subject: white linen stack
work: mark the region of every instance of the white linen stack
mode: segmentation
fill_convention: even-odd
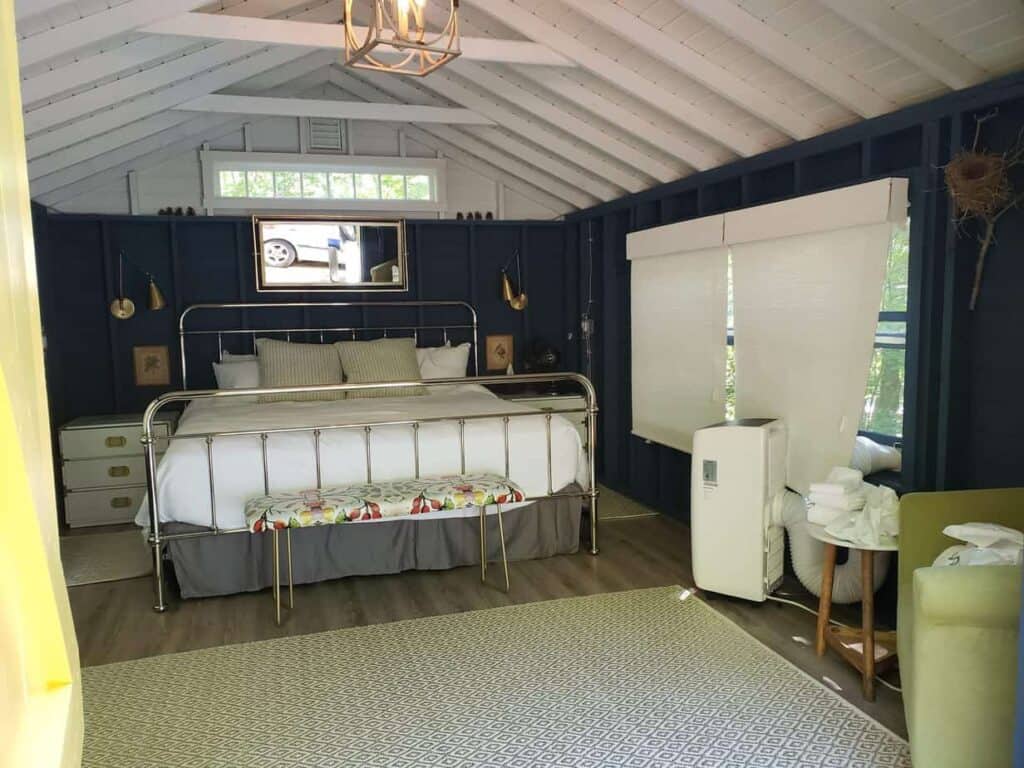
[[[863,509],[866,499],[863,480],[863,475],[860,471],[844,467],[833,467],[825,481],[811,484],[808,500],[808,522],[819,525],[827,525],[842,516]]]

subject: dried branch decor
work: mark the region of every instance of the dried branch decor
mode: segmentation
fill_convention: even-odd
[[[945,167],[945,182],[954,206],[957,225],[961,227],[968,220],[977,219],[984,223],[983,233],[977,237],[980,243],[970,301],[970,310],[975,309],[980,291],[986,255],[994,240],[996,224],[1003,215],[1024,201],[1024,193],[1014,196],[1009,174],[1010,169],[1024,163],[1024,131],[1007,152],[1001,154],[988,151],[978,151],[981,125],[999,113],[995,110],[976,119],[976,129],[972,149],[959,152]]]

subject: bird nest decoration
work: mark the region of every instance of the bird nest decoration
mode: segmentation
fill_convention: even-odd
[[[975,218],[984,225],[978,237],[979,247],[969,308],[975,310],[980,292],[987,253],[994,241],[996,224],[1003,215],[1024,201],[1024,194],[1015,195],[1010,177],[1011,168],[1024,164],[1024,131],[1017,139],[1013,147],[1004,153],[978,150],[981,125],[999,113],[995,110],[976,119],[976,129],[972,149],[959,152],[945,167],[944,174],[946,186],[954,207],[956,224],[960,226]]]
[[[1007,170],[1006,158],[1001,154],[972,150],[959,152],[945,168],[945,181],[958,216],[988,217],[997,213],[1011,197],[1012,191]]]

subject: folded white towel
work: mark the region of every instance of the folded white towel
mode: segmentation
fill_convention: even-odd
[[[838,519],[848,514],[847,511],[833,507],[815,503],[808,506],[807,516],[810,523],[818,525],[826,526]]]
[[[863,480],[863,475],[860,471],[846,467],[834,467],[829,474],[824,482],[812,484],[809,490],[831,492],[835,489],[839,492],[846,491],[853,492],[859,490]]]
[[[815,493],[833,495],[843,495],[857,490],[857,486],[850,487],[844,484],[827,482],[821,482],[810,484],[810,492]]]
[[[862,492],[842,494],[828,494],[813,492],[809,495],[809,499],[812,504],[819,504],[848,512],[862,509],[866,501],[866,496]]]

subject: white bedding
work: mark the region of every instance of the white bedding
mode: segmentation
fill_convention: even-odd
[[[419,397],[359,399],[323,402],[290,402],[256,403],[249,397],[200,400],[190,404],[180,419],[176,435],[290,427],[509,412],[531,413],[533,409],[502,399],[480,386],[465,385]],[[173,441],[157,470],[160,519],[203,526],[212,525],[206,444],[203,439]],[[245,526],[243,510],[246,499],[265,493],[259,435],[216,438],[213,446],[217,525],[227,529]],[[544,496],[548,491],[545,416],[510,419],[510,477],[531,496]],[[270,492],[316,488],[314,441],[312,432],[267,435]],[[366,454],[363,429],[322,431],[320,440],[322,482],[325,487],[366,482]],[[371,440],[371,468],[374,482],[414,477],[414,446],[411,426],[374,427]],[[459,429],[456,421],[420,425],[420,472],[423,478],[460,473]],[[564,417],[552,417],[552,487],[556,491],[575,481],[587,488],[587,464],[578,431]],[[465,424],[466,472],[505,472],[503,421],[498,418],[470,421]],[[135,519],[143,528],[149,525],[148,504],[144,501]],[[447,515],[477,514],[472,508]]]

